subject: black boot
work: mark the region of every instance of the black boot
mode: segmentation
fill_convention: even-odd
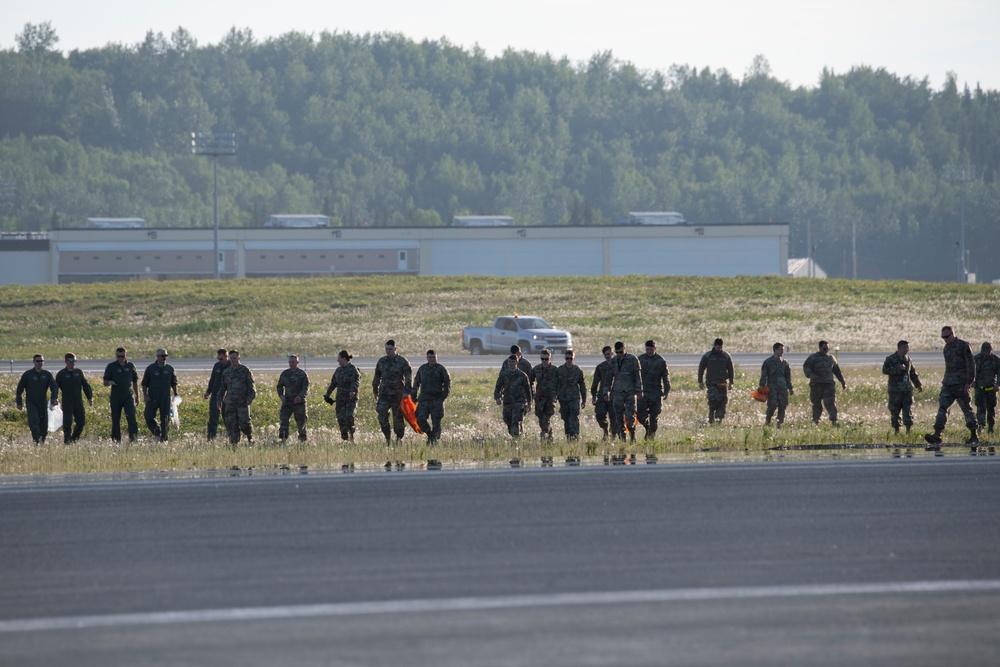
[[[942,430],[935,428],[934,433],[932,434],[925,434],[924,437],[927,443],[934,445],[941,444],[942,440],[941,435]]]
[[[980,441],[978,437],[977,430],[976,428],[969,427],[970,436],[965,442],[965,444],[978,444]]]

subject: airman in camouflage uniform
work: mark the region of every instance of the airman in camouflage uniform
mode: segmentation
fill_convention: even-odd
[[[519,345],[512,345],[509,352],[517,358],[517,368],[523,372],[529,377],[529,383],[531,380],[532,366],[528,360],[523,358]],[[508,371],[508,362],[506,358],[502,363],[499,373],[500,375]]]
[[[331,381],[324,398],[327,403],[335,406],[336,415],[341,436],[344,441],[353,440],[355,429],[355,415],[361,380],[360,372],[351,362],[352,356],[345,350],[341,350],[338,355],[338,362],[339,366],[333,374]],[[336,390],[336,402],[329,396]]]
[[[980,352],[974,358],[976,368],[975,397],[978,424],[980,428],[988,427],[988,433],[994,433],[995,417],[995,411],[997,403],[997,384],[1000,373],[1000,357],[993,353],[991,344],[983,341]]]
[[[252,430],[252,424],[249,408],[256,396],[254,378],[250,369],[240,363],[240,354],[238,350],[229,350],[229,357],[230,367],[223,372],[222,379],[222,385],[219,395],[219,403],[230,442],[234,445],[239,444],[241,437],[241,432],[247,436],[248,444],[253,445]]]
[[[613,435],[621,440],[625,440],[625,432],[628,431],[630,440],[635,441],[636,407],[636,400],[642,398],[642,373],[640,363],[634,355],[626,352],[625,344],[619,341],[614,344],[615,356],[610,362],[610,369],[608,383],[608,393],[612,406],[611,430]]]
[[[922,386],[916,370],[908,356],[909,342],[901,339],[897,344],[896,352],[886,357],[881,371],[888,376],[888,407],[891,417],[891,424],[894,431],[898,435],[900,428],[900,416],[902,412],[902,423],[905,427],[906,433],[910,432],[913,422],[912,408],[914,387],[922,392]]]
[[[549,349],[543,349],[540,354],[541,363],[533,368],[528,377],[534,388],[535,412],[540,428],[540,439],[552,440],[551,418],[554,413],[557,394],[557,367],[551,363],[551,353]]]
[[[531,406],[532,392],[529,379],[525,373],[517,368],[518,358],[513,354],[508,357],[508,366],[505,372],[501,373],[496,382],[494,396],[496,404],[503,406],[502,415],[510,435],[516,438],[521,435],[521,426],[524,416]]]
[[[840,381],[842,388],[846,389],[846,383],[835,358],[829,355],[829,344],[825,341],[819,341],[819,351],[810,355],[803,365],[804,374],[810,380],[810,399],[812,406],[812,415],[813,423],[818,425],[825,407],[832,425],[837,426],[836,387],[834,376]]]
[[[667,399],[671,386],[669,376],[669,369],[664,358],[656,352],[656,343],[652,340],[647,340],[645,344],[645,354],[639,356],[638,361],[641,368],[642,388],[642,395],[637,401],[637,418],[644,427],[645,431],[644,440],[653,440],[658,427],[658,417],[662,410],[662,402]]]
[[[703,355],[699,364],[698,373],[698,380],[699,388],[704,390],[707,383],[708,420],[710,425],[717,421],[721,423],[725,416],[728,399],[728,391],[732,389],[734,384],[734,367],[731,356],[723,350],[724,343],[722,338],[717,338],[714,342],[713,348]]]
[[[43,368],[44,359],[42,355],[36,354],[33,358],[33,368],[23,373],[16,388],[16,406],[18,410],[24,409],[23,394],[27,404],[27,419],[32,438],[36,444],[44,441],[47,435],[48,418],[47,409],[56,407],[59,389],[52,374]],[[51,399],[46,398],[51,394]]]
[[[603,439],[607,440],[609,431],[609,419],[610,403],[607,382],[610,376],[610,362],[614,355],[610,346],[604,346],[602,353],[605,360],[597,365],[594,371],[590,389],[596,420],[603,432]]]
[[[785,418],[786,409],[789,402],[789,396],[794,394],[789,363],[782,358],[784,351],[784,345],[778,342],[773,345],[773,354],[764,361],[762,365],[759,383],[760,388],[768,387],[765,426],[770,425],[772,417],[777,409],[777,427],[781,428]]]
[[[412,372],[409,362],[397,353],[394,340],[388,340],[385,345],[386,355],[379,359],[375,367],[372,386],[374,395],[377,401],[376,410],[380,427],[388,445],[394,432],[397,440],[402,439],[405,431],[405,424],[400,403],[410,391]],[[389,414],[391,410],[392,416],[392,427],[390,428]]]
[[[979,443],[977,432],[978,422],[971,406],[969,393],[976,379],[976,368],[974,356],[968,342],[958,339],[951,326],[944,326],[940,334],[945,343],[943,350],[945,365],[945,371],[939,396],[939,409],[935,421],[933,434],[925,434],[925,439],[930,445],[942,443],[941,434],[946,426],[948,411],[956,400],[964,413],[966,426],[970,432],[970,436],[966,443],[970,444]]]
[[[442,429],[442,422],[444,415],[444,403],[450,394],[451,380],[448,370],[441,364],[437,363],[437,356],[435,350],[428,350],[426,354],[427,362],[419,367],[415,376],[411,392],[411,398],[418,403],[415,413],[416,421],[422,432],[428,436],[428,443],[433,444],[440,440]]]
[[[83,402],[84,394],[89,405],[93,406],[93,395],[91,386],[81,369],[76,368],[76,356],[72,353],[67,353],[64,357],[66,367],[56,374],[55,379],[62,396],[63,425],[64,443],[68,444],[79,439],[84,429],[86,422],[86,414]]]
[[[281,405],[279,413],[279,439],[283,441],[289,437],[290,417],[294,415],[297,427],[298,440],[303,443],[307,438],[305,425],[307,421],[307,398],[309,382],[307,373],[298,367],[299,359],[296,355],[289,355],[288,360],[289,367],[280,374],[276,387],[277,392]]]
[[[566,350],[564,354],[565,363],[557,369],[557,395],[560,407],[560,415],[564,424],[564,431],[567,438],[575,441],[580,435],[579,413],[586,405],[587,388],[582,369],[574,364],[575,354],[573,350]]]

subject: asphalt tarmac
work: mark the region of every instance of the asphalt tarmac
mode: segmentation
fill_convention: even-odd
[[[749,665],[1000,665],[1000,514],[1000,458],[957,458],[398,473],[193,480],[0,484],[0,664],[21,665]]]

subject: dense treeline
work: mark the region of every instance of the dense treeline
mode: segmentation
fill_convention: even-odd
[[[1000,93],[961,86],[953,74],[936,90],[930,84],[863,67],[839,75],[824,70],[813,88],[792,88],[772,77],[765,59],[759,56],[740,81],[728,73],[677,66],[666,72],[644,72],[603,52],[582,63],[512,50],[495,59],[439,41],[415,42],[399,35],[289,34],[259,42],[246,30],[232,29],[217,45],[199,46],[183,28],[169,36],[149,33],[144,42],[61,54],[50,25],[26,25],[13,49],[0,51],[0,216],[4,231],[81,225],[88,216],[143,217],[158,226],[200,226],[212,224],[212,160],[190,155],[191,131],[235,131],[239,154],[220,159],[220,214],[224,226],[258,226],[272,213],[325,213],[342,225],[440,225],[456,214],[511,214],[522,224],[609,224],[633,210],[679,210],[693,222],[791,222],[790,256],[805,256],[810,238],[820,265],[833,275],[954,280],[958,274],[959,223],[964,192],[969,267],[981,280],[1000,278],[1000,182]]]

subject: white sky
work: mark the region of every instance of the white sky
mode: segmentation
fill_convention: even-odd
[[[815,86],[824,65],[839,74],[858,64],[884,68],[901,77],[928,78],[933,89],[940,89],[948,71],[957,73],[959,84],[1000,91],[1000,3],[996,0],[843,0],[835,3],[806,0],[690,0],[682,4],[665,0],[641,0],[623,3],[589,0],[509,0],[493,3],[459,0],[289,0],[276,2],[193,0],[98,0],[95,4],[78,0],[3,0],[0,15],[0,48],[10,49],[25,23],[51,22],[60,40],[57,47],[64,51],[97,47],[113,42],[133,45],[142,41],[147,31],[161,32],[167,37],[181,25],[203,45],[218,43],[231,27],[250,28],[259,41],[291,31],[317,35],[321,32],[395,32],[415,40],[444,38],[467,49],[477,44],[492,56],[509,47],[585,61],[596,52],[607,51],[646,70],[667,70],[673,63],[726,70],[741,79],[757,53],[766,56],[775,77],[794,86]]]

